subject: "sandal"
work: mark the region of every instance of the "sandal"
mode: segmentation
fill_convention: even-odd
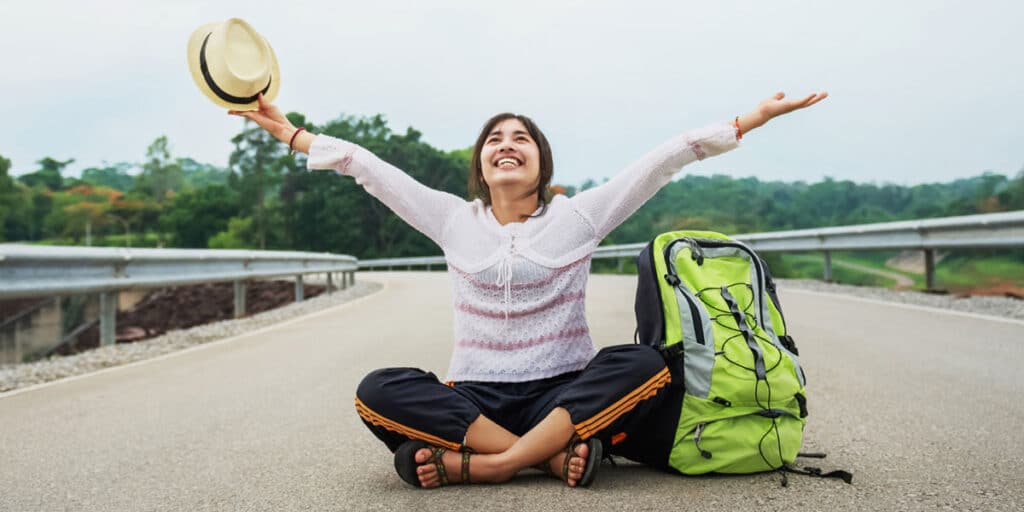
[[[586,444],[589,449],[583,474],[577,482],[577,487],[587,487],[593,483],[602,457],[603,446],[600,440],[592,437],[585,442],[575,434],[570,440],[565,449],[566,456],[563,465],[561,477],[563,481],[568,482],[569,467],[571,458],[578,455],[574,449],[581,444]]]
[[[596,476],[597,468],[602,456],[603,446],[601,442],[596,438],[592,438],[586,441],[582,441],[576,434],[570,440],[563,451],[567,455],[564,460],[561,474],[556,473],[550,469],[550,464],[546,461],[533,467],[538,470],[559,479],[567,483],[569,470],[570,459],[575,456],[579,456],[575,452],[576,445],[587,444],[589,448],[586,465],[583,474],[577,484],[577,486],[586,487],[592,483]]]
[[[394,454],[394,462],[396,471],[402,480],[416,487],[422,487],[416,468],[422,464],[433,463],[437,470],[441,486],[449,485],[447,470],[442,458],[447,449],[430,445],[423,441],[417,440],[409,440],[400,445]],[[470,483],[469,464],[471,452],[466,451],[462,453],[461,472],[461,483]],[[431,451],[431,456],[422,463],[416,463],[415,454],[424,447]]]

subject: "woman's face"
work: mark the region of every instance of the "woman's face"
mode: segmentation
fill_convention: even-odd
[[[536,186],[540,176],[540,154],[538,146],[520,120],[513,118],[499,122],[487,136],[481,149],[480,162],[484,180],[491,191],[492,199],[496,189],[504,189],[515,194],[520,189],[527,191]]]

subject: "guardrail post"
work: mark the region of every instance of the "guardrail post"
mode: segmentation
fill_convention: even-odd
[[[829,282],[833,282],[832,266],[831,255],[830,251],[824,251],[824,281]]]
[[[112,345],[116,342],[116,319],[118,296],[118,291],[111,291],[100,293],[100,342],[101,346]]]
[[[14,347],[13,362],[16,363],[22,363],[24,358],[22,347],[22,342],[18,335],[18,329],[16,328],[12,331]]]
[[[355,273],[356,272],[353,271],[349,272],[350,284],[350,285],[354,286],[355,284]]]
[[[327,281],[326,290],[328,294],[332,293],[334,288],[333,279],[333,275],[330,271],[326,275],[326,283]]]
[[[622,274],[623,272],[623,268],[625,259],[620,257],[621,258],[618,258],[617,268],[617,272],[618,274]]]
[[[300,274],[296,275],[295,286],[295,302],[301,302],[304,298],[303,276]]]
[[[927,291],[935,290],[934,276],[935,272],[934,249],[924,249],[925,263],[925,280],[926,278],[925,286]]]
[[[347,280],[347,276],[345,272],[342,272],[338,274],[341,282],[341,288],[342,290],[346,290],[348,286]]]
[[[245,316],[246,306],[246,282],[241,280],[234,280],[234,318],[241,318]]]

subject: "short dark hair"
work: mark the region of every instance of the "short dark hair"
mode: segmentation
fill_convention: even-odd
[[[553,158],[551,148],[544,134],[534,122],[527,116],[506,112],[495,115],[486,122],[477,139],[473,149],[469,170],[468,187],[470,198],[479,197],[487,207],[492,203],[489,187],[483,178],[481,159],[481,152],[489,134],[498,123],[511,119],[517,119],[525,126],[529,134],[537,144],[540,157],[538,186],[527,195],[537,194],[538,198],[538,203],[545,207],[538,215],[542,215],[546,211],[548,200],[547,193],[553,174]]]

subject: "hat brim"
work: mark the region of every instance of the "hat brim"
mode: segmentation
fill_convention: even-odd
[[[204,25],[197,29],[190,38],[187,52],[188,64],[193,80],[201,92],[218,106],[228,109],[241,110],[258,110],[258,101],[246,103],[232,103],[221,98],[209,87],[204,78],[200,66],[199,56],[204,38],[213,31],[215,27],[222,23],[217,22]],[[272,102],[277,96],[280,86],[280,72],[277,59],[272,47],[267,41],[272,66],[270,87],[264,95],[265,101]]]

